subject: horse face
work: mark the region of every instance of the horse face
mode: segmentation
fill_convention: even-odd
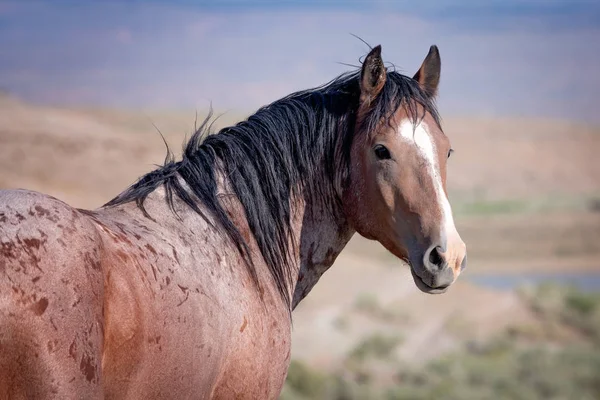
[[[377,240],[396,256],[405,260],[410,264],[415,283],[423,291],[429,293],[440,293],[445,291],[455,280],[466,265],[466,247],[455,227],[446,189],[446,168],[451,149],[449,141],[431,113],[419,102],[403,103],[392,116],[375,124],[366,122],[375,108],[376,102],[386,100],[378,98],[388,77],[380,56],[380,46],[374,48],[364,61],[360,83],[361,91],[361,101],[357,118],[357,134],[352,145],[350,180],[344,194],[345,210],[354,228],[363,236]],[[429,98],[436,95],[440,69],[439,53],[433,45],[428,55],[414,78],[419,83],[420,95]]]

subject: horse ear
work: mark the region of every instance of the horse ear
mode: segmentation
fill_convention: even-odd
[[[377,96],[384,86],[386,79],[386,71],[381,56],[381,45],[378,45],[369,52],[362,65],[360,80],[360,89],[361,93],[360,96],[361,102],[369,102]]]
[[[441,61],[438,49],[436,45],[432,45],[429,50],[429,51],[420,68],[414,76],[413,79],[419,82],[420,85],[428,96],[433,97],[437,95],[438,86],[440,78],[441,68]]]

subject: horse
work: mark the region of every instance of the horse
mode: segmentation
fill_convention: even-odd
[[[443,132],[436,102],[441,66],[439,49],[433,45],[413,78],[384,66],[380,45],[371,49],[360,66],[317,88],[295,92],[259,109],[247,119],[217,131],[212,126],[210,114],[187,142],[179,162],[168,149],[165,163],[143,176],[103,206],[94,210],[78,209],[46,194],[20,189],[0,191],[0,399],[276,399],[285,382],[290,356],[292,311],[316,284],[355,233],[379,242],[401,262],[408,263],[416,286],[426,294],[445,293],[466,265],[466,247],[456,230],[446,190],[447,161],[452,151],[448,137]]]

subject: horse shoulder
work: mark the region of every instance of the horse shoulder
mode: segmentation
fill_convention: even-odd
[[[103,366],[107,393],[114,397],[132,396],[189,398],[190,393],[199,394],[210,390],[216,378],[227,347],[216,337],[225,337],[230,330],[230,320],[222,312],[217,281],[215,261],[201,249],[205,246],[192,245],[192,233],[173,227],[167,219],[155,221],[141,216],[135,208],[129,206],[102,210],[93,215],[104,244],[103,267],[105,274],[105,338],[103,356]],[[156,365],[161,365],[162,375],[156,376]]]

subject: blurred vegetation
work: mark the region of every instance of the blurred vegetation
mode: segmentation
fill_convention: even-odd
[[[574,288],[550,284],[543,284],[534,289],[520,289],[520,295],[530,306],[533,311],[539,316],[547,335],[566,329],[573,331],[582,340],[600,347],[600,293],[580,291]]]
[[[337,370],[328,372],[317,370],[297,360],[292,361],[281,400],[327,399],[340,400],[383,399],[387,400],[420,399],[475,400],[498,399],[533,400],[542,399],[600,399],[600,294],[583,292],[568,287],[546,284],[535,288],[519,289],[519,295],[539,318],[536,324],[529,326],[516,326],[486,343],[465,342],[460,351],[447,354],[422,366],[408,366],[393,354],[401,338],[375,334],[364,339],[348,354],[344,363]],[[373,308],[373,301],[362,298],[357,303],[368,309]]]
[[[354,304],[354,310],[373,319],[385,322],[391,322],[400,323],[408,321],[408,316],[400,309],[396,308],[390,309],[383,306],[379,301],[377,297],[374,293],[362,293],[357,298]]]
[[[587,211],[598,212],[600,209],[600,194],[595,192],[587,194],[572,196],[561,194],[539,198],[527,199],[501,199],[477,198],[480,196],[459,193],[450,196],[454,213],[458,216],[484,216],[510,214],[520,214],[547,213],[559,211]]]
[[[401,342],[401,338],[398,336],[392,336],[379,334],[375,334],[362,340],[352,351],[349,355],[349,360],[359,362],[363,362],[369,358],[381,359],[390,357],[395,347]]]

